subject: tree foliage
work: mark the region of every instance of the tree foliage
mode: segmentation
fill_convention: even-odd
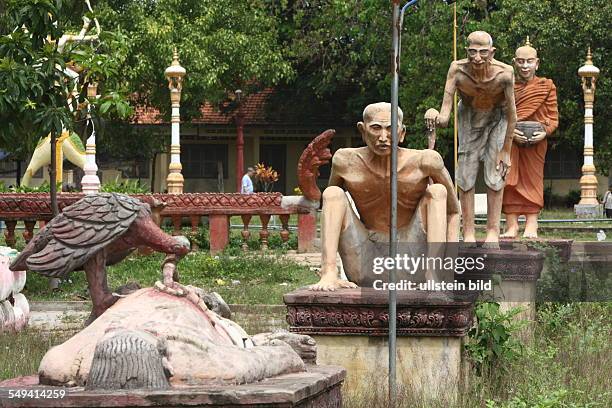
[[[509,64],[517,47],[523,44],[528,34],[542,61],[537,75],[553,79],[557,86],[561,121],[557,136],[559,141],[578,148],[582,146],[583,102],[577,70],[584,62],[587,46],[591,46],[594,53],[594,62],[602,71],[598,84],[595,109],[595,141],[598,169],[605,172],[612,164],[612,139],[606,128],[611,112],[603,108],[610,105],[612,93],[609,70],[604,63],[610,60],[609,37],[609,22],[612,18],[612,3],[595,0],[565,0],[553,1],[531,0],[458,0],[458,58],[465,58],[464,46],[467,35],[474,30],[487,30],[493,37],[497,49],[496,58]],[[383,0],[319,0],[295,1],[288,3],[277,12],[287,28],[282,31],[298,74],[282,88],[285,100],[302,100],[299,104],[305,108],[294,111],[288,109],[282,112],[300,119],[319,112],[333,110],[338,118],[350,123],[356,122],[367,103],[390,99],[391,2]],[[423,113],[428,107],[440,107],[446,73],[453,56],[453,9],[442,2],[421,0],[418,7],[409,9],[404,21],[400,81],[400,102],[408,129],[407,145],[425,148]],[[438,130],[438,147],[443,153],[451,151],[452,139],[451,130]]]
[[[187,70],[182,99],[182,116],[185,120],[197,115],[204,100],[220,102],[231,97],[234,90],[240,88],[246,94],[274,85],[279,92],[270,107],[273,114],[295,121],[305,122],[323,114],[345,123],[355,124],[366,104],[390,98],[391,3],[386,0],[257,0],[246,2],[226,0],[100,0],[94,3],[94,11],[107,35],[90,50],[71,51],[71,56],[59,56],[44,42],[48,34],[57,39],[67,28],[78,28],[83,10],[82,2],[53,0],[0,1],[0,116],[0,136],[6,144],[9,136],[17,134],[30,145],[44,132],[34,127],[44,123],[48,130],[66,119],[68,111],[60,102],[61,70],[56,68],[71,60],[88,67],[87,75],[98,78],[104,91],[96,112],[114,117],[130,114],[128,105],[121,102],[128,92],[135,104],[157,108],[168,118],[170,104],[164,70],[170,64],[173,46],[178,48],[181,63]],[[463,59],[466,36],[474,30],[485,30],[493,35],[499,61],[510,63],[515,50],[529,35],[542,60],[538,75],[553,79],[557,86],[561,121],[557,136],[558,142],[581,149],[583,136],[583,99],[577,69],[583,64],[587,46],[592,46],[595,64],[601,69],[595,104],[595,147],[597,168],[603,172],[612,167],[612,140],[605,124],[610,120],[611,80],[606,62],[610,60],[608,26],[612,16],[612,3],[598,0],[458,0],[458,57]],[[440,107],[446,73],[453,57],[453,8],[440,1],[420,0],[418,8],[410,9],[404,20],[400,82],[400,102],[408,129],[407,144],[412,147],[426,147],[423,114],[428,107]],[[447,156],[452,150],[452,129],[438,130],[438,149]],[[118,133],[106,139],[109,143],[125,134]],[[28,27],[28,34],[18,27]]]
[[[106,32],[93,44],[67,44],[63,51],[58,48],[58,40],[68,32],[78,32],[80,26],[74,23],[81,17],[75,13],[75,2],[56,0],[9,0],[0,7],[0,102],[0,137],[3,149],[12,152],[16,158],[25,159],[32,151],[38,139],[52,133],[59,135],[63,129],[73,130],[76,121],[82,119],[79,106],[86,98],[86,87],[89,82],[104,81],[99,90],[102,94],[99,100],[91,101],[94,106],[101,105],[102,114],[108,118],[129,116],[132,112],[130,107],[113,81],[117,76],[117,69],[126,55],[125,38],[118,34]],[[75,85],[72,81],[66,70],[68,64],[83,72]],[[75,86],[80,98],[68,99]]]
[[[198,114],[200,106],[205,100],[219,102],[229,97],[238,88],[246,94],[275,84],[290,77],[293,71],[278,40],[278,27],[276,17],[267,13],[264,0],[241,2],[229,0],[105,0],[97,5],[101,23],[126,33],[129,38],[129,55],[122,69],[123,77],[133,93],[135,100],[139,105],[155,107],[168,116],[170,106],[169,97],[164,71],[171,62],[173,48],[177,47],[181,65],[188,71],[184,83],[181,105],[183,118],[189,118]]]
[[[72,121],[66,98],[68,78],[64,71],[66,60],[57,50],[56,46],[47,40],[57,41],[62,33],[62,28],[54,24],[60,12],[61,2],[48,0],[19,2],[11,1],[3,7],[2,25],[0,33],[0,134],[3,148],[17,155],[23,155],[32,149],[38,138],[52,132],[60,134],[64,124]]]

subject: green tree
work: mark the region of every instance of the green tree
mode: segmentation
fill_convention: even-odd
[[[56,186],[54,182],[56,165],[55,140],[63,129],[71,130],[74,126],[72,111],[76,111],[80,100],[67,98],[74,89],[80,90],[81,102],[84,97],[84,82],[74,83],[67,69],[68,62],[74,65],[77,59],[80,64],[75,69],[84,71],[87,81],[104,79],[114,74],[112,67],[118,64],[110,62],[120,53],[100,54],[94,47],[68,44],[63,50],[59,40],[71,27],[74,3],[60,0],[7,0],[0,5],[0,87],[0,139],[5,150],[21,155],[30,152],[38,138],[51,134],[51,162],[50,169],[52,210],[57,214]],[[110,115],[114,110],[128,115],[129,109],[117,93],[110,92],[111,104],[118,109],[107,109]]]
[[[276,84],[282,79],[289,78],[293,72],[278,41],[278,19],[266,11],[265,0],[238,2],[230,0],[105,0],[96,7],[102,24],[126,33],[129,38],[129,55],[121,69],[123,78],[133,92],[132,96],[138,105],[155,107],[168,117],[170,106],[167,85],[164,72],[171,61],[173,48],[177,47],[181,64],[187,71],[182,94],[181,115],[187,118],[199,115],[199,108],[204,101],[222,102],[237,89],[242,89],[244,95]]]
[[[70,128],[71,116],[66,97],[69,78],[65,71],[65,58],[58,52],[56,44],[62,33],[61,25],[55,24],[61,8],[61,1],[42,0],[21,2],[9,1],[3,10],[6,14],[2,17],[3,25],[0,41],[0,134],[4,146],[16,146],[15,151],[25,145],[30,147],[36,138],[50,133],[52,150],[51,165],[51,180],[55,180],[55,140],[65,126]],[[55,183],[51,182],[52,210],[57,214],[57,204],[55,194]],[[21,143],[17,138],[22,137],[27,143]]]
[[[326,112],[334,112],[336,118],[352,124],[360,117],[362,108],[369,102],[390,99],[391,4],[384,0],[312,0],[308,1],[291,1],[274,9],[284,27],[280,30],[298,74],[282,85],[275,111],[300,120]],[[612,16],[612,3],[595,0],[563,0],[553,1],[531,0],[458,0],[458,58],[465,58],[465,39],[473,30],[485,30],[492,34],[497,49],[496,58],[510,64],[516,48],[523,44],[527,34],[538,51],[542,62],[537,75],[553,78],[558,89],[561,122],[557,135],[559,142],[578,148],[582,146],[583,102],[577,69],[583,64],[587,46],[593,47],[595,63],[602,71],[598,84],[595,109],[595,129],[596,163],[599,170],[605,173],[612,165],[612,138],[606,128],[611,113],[603,107],[610,106],[611,92],[609,71],[605,64],[610,58],[608,26]],[[422,148],[426,146],[423,115],[428,107],[440,107],[446,73],[452,60],[453,38],[453,10],[442,2],[421,0],[417,8],[410,9],[404,19],[400,81],[400,105],[404,111],[404,120],[408,128],[407,145]],[[452,129],[438,130],[438,148],[443,154],[452,152]],[[296,101],[302,109],[296,110],[286,101]]]

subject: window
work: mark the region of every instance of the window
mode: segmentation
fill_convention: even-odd
[[[583,154],[582,150],[563,145],[557,144],[555,145],[549,146],[546,156],[545,161],[544,177],[548,179],[577,179],[581,177],[581,168],[583,160]]]
[[[13,160],[7,159],[3,159],[1,160],[0,161],[0,176],[5,177],[13,177],[15,176],[16,168],[17,168],[16,164]]]
[[[225,179],[228,179],[228,148],[227,144],[183,144],[181,147],[181,160],[183,168],[182,172],[185,177],[196,178],[205,178],[216,179],[221,168]]]

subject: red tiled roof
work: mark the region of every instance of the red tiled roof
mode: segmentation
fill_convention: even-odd
[[[274,92],[272,88],[268,88],[255,94],[247,95],[242,103],[242,107],[244,115],[244,125],[265,124],[271,122],[266,118],[265,107],[268,97]],[[209,102],[205,102],[200,109],[201,117],[192,119],[191,123],[209,124],[222,125],[234,123],[234,118],[235,112],[224,113],[220,111]],[[159,124],[164,123],[157,109],[148,107],[136,107],[133,123],[140,124]]]
[[[132,119],[132,123],[137,124],[159,124],[163,123],[162,119],[159,115],[159,111],[157,109],[149,107],[137,106],[135,109],[135,114]]]

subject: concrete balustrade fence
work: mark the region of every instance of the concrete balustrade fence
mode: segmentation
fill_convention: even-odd
[[[315,204],[298,196],[284,196],[279,193],[238,194],[234,193],[187,193],[185,194],[129,194],[151,205],[154,217],[160,225],[164,219],[170,219],[173,226],[173,234],[180,235],[184,219],[189,220],[192,232],[197,232],[202,222],[202,218],[208,217],[210,236],[210,252],[215,253],[223,250],[229,244],[230,216],[240,216],[243,222],[242,236],[244,249],[248,249],[247,242],[251,236],[249,225],[254,217],[259,217],[261,224],[259,235],[262,248],[267,248],[269,235],[268,225],[271,217],[275,215],[279,217],[282,226],[280,236],[284,243],[290,238],[289,219],[292,214],[298,214],[298,252],[309,252],[313,250],[313,244],[316,233],[316,211]],[[5,239],[8,246],[14,247],[16,243],[15,231],[18,223],[23,221],[24,227],[23,236],[26,242],[32,239],[37,221],[41,229],[52,217],[49,193],[2,193],[0,197],[0,219],[6,223]],[[57,195],[60,211],[83,197],[82,193],[62,193]]]

